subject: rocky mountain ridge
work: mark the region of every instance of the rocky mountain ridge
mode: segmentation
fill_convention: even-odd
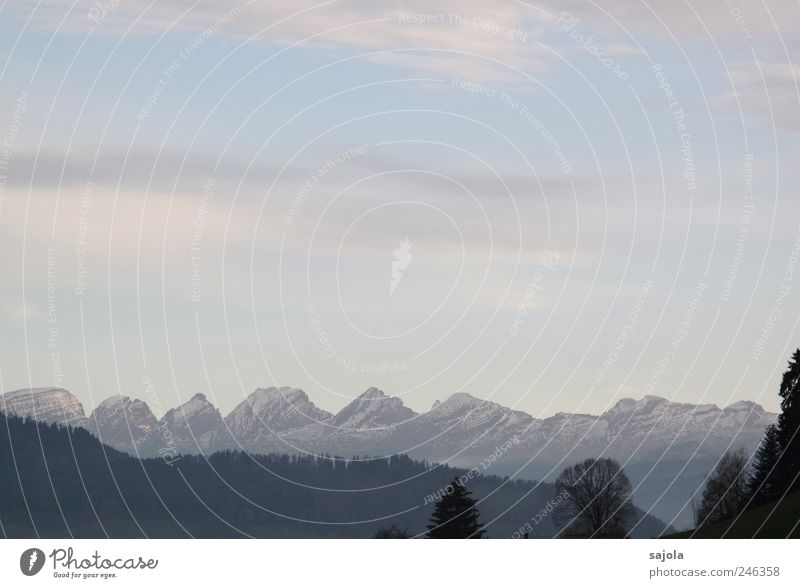
[[[258,388],[225,416],[201,393],[157,419],[144,401],[118,395],[102,401],[87,418],[79,401],[66,390],[51,388],[20,390],[0,395],[0,409],[20,416],[84,427],[109,446],[142,457],[169,457],[184,453],[207,454],[222,450],[242,450],[252,453],[307,453],[345,456],[384,456],[400,454],[461,467],[477,467],[488,464],[486,473],[551,480],[567,465],[585,457],[608,456],[620,460],[636,486],[637,503],[668,522],[687,523],[691,499],[717,461],[729,448],[740,447],[754,451],[765,429],[777,417],[753,402],[741,401],[724,408],[709,404],[697,405],[673,402],[656,396],[621,400],[600,415],[561,413],[543,419],[459,392],[419,414],[377,388],[370,388],[334,415],[317,407],[300,388]]]

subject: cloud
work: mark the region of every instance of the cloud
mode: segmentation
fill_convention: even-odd
[[[114,34],[131,26],[131,32],[152,34],[168,30],[201,32],[224,18],[219,33],[229,35],[248,36],[266,29],[265,38],[281,43],[291,43],[319,34],[323,35],[309,42],[365,47],[433,46],[488,51],[493,44],[499,51],[517,52],[519,48],[504,41],[526,41],[521,35],[539,34],[552,27],[560,14],[567,12],[583,19],[593,27],[622,33],[627,30],[632,37],[649,36],[686,38],[706,31],[718,41],[734,38],[773,39],[780,34],[787,42],[800,27],[797,4],[789,2],[752,3],[741,0],[678,2],[671,0],[652,0],[646,3],[623,0],[544,0],[533,5],[522,2],[483,2],[476,0],[444,0],[436,3],[435,11],[429,1],[413,0],[389,4],[358,0],[272,0],[268,2],[224,0],[190,3],[179,0],[127,0],[120,2],[105,0],[89,3],[75,3],[71,0],[45,0],[37,4],[34,24],[49,30],[61,22],[64,29]],[[24,0],[9,0],[5,10],[22,14],[31,10],[31,3]]]
[[[162,0],[152,6],[149,0],[127,0],[116,4],[100,1],[91,7],[105,4],[109,9],[102,12],[73,9],[72,2],[65,0],[46,0],[32,21],[35,26],[49,30],[63,21],[62,31],[117,36],[124,31],[133,35],[154,35],[166,31],[242,39],[256,36],[255,42],[340,49],[362,54],[387,49],[400,52],[398,57],[370,57],[417,70],[467,74],[488,81],[506,80],[510,75],[503,64],[530,72],[542,71],[547,59],[547,50],[535,41],[554,20],[550,11],[512,2],[489,5],[479,2],[462,2],[451,0],[437,3],[435,12],[429,3],[416,0],[392,6],[363,0],[320,2],[285,0],[246,3],[223,0],[192,5],[176,0]],[[402,52],[414,49],[445,53],[428,59]],[[26,3],[10,2],[15,7]]]
[[[699,1],[653,0],[646,2],[632,2],[628,0],[598,0],[592,3],[581,0],[562,0],[546,4],[555,14],[562,11],[576,15],[593,28],[630,36],[634,40],[646,38],[671,39],[682,43],[703,41],[721,44],[734,43],[746,48],[748,43],[788,43],[796,38],[800,28],[799,10],[796,2],[769,2],[757,3],[740,0]]]
[[[798,71],[791,63],[753,63],[740,65],[732,70],[733,87],[731,91],[720,96],[716,101],[716,105],[736,117],[743,116],[745,121],[756,120],[770,126],[774,125],[795,132],[800,131],[800,90],[798,90]]]
[[[264,2],[221,0],[191,4],[177,0],[162,0],[154,4],[147,0],[103,1],[77,5],[70,0],[47,0],[35,6],[21,0],[7,2],[5,12],[20,21],[33,11],[32,26],[98,36],[154,36],[168,31],[186,35],[324,50],[334,59],[356,55],[369,62],[422,73],[499,85],[525,81],[525,74],[537,76],[561,65],[561,59],[581,54],[563,29],[565,15],[579,24],[582,33],[598,37],[596,43],[607,54],[621,58],[661,50],[664,41],[686,55],[690,62],[700,55],[691,48],[702,42],[704,60],[720,55],[713,76],[728,82],[725,68],[731,68],[735,89],[719,98],[718,104],[738,110],[736,98],[761,121],[773,117],[778,125],[793,129],[798,128],[795,72],[785,57],[800,49],[800,7],[790,2],[752,3],[736,0],[676,3],[672,0],[653,0],[645,4],[623,0],[600,0],[590,3],[579,0],[544,0],[535,6],[520,2],[489,2],[446,0],[435,5],[418,0],[387,4],[358,0],[312,2],[308,0],[272,0]],[[764,68],[766,90],[757,69],[737,65],[749,61],[751,49],[762,59],[771,60]],[[772,101],[772,113],[766,96]]]

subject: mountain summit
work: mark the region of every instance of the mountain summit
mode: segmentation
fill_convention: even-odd
[[[363,430],[378,429],[400,424],[413,418],[418,415],[414,411],[404,406],[402,400],[396,397],[390,397],[378,388],[371,387],[361,395],[344,407],[333,419],[332,424],[340,429]]]
[[[9,414],[32,418],[44,422],[77,426],[85,424],[86,418],[82,404],[67,390],[60,388],[31,388],[9,392],[0,396],[0,409]]]

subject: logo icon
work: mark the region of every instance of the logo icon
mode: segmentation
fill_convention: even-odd
[[[393,251],[394,260],[392,261],[392,265],[390,289],[390,295],[393,294],[403,276],[404,271],[409,267],[413,256],[410,250],[414,243],[407,238],[400,242],[400,247]]]
[[[44,565],[46,558],[44,552],[37,548],[30,548],[23,552],[20,558],[20,568],[23,574],[27,576],[33,576],[40,572]]]

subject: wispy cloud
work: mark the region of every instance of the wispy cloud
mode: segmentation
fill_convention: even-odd
[[[732,71],[733,89],[717,99],[716,103],[732,116],[744,116],[746,121],[756,120],[765,124],[794,131],[800,131],[800,91],[797,77],[800,71],[790,63],[777,63],[763,62],[738,65]]]
[[[239,2],[227,0],[189,4],[175,0],[164,0],[154,3],[144,0],[128,0],[114,4],[101,19],[93,19],[85,5],[76,6],[67,0],[48,0],[35,9],[34,26],[51,30],[60,25],[62,31],[114,36],[124,33],[132,35],[155,34],[166,31],[199,33],[218,23],[213,35],[265,43],[339,49],[367,53],[383,49],[398,51],[397,55],[371,55],[368,59],[429,72],[470,73],[476,78],[487,81],[507,80],[510,76],[508,68],[533,72],[542,70],[548,60],[546,50],[536,41],[552,23],[553,17],[549,10],[512,2],[491,4],[450,0],[435,4],[414,0],[393,6],[361,0],[318,2],[279,0],[267,2]],[[425,58],[406,52],[411,49],[444,52],[438,56]]]

